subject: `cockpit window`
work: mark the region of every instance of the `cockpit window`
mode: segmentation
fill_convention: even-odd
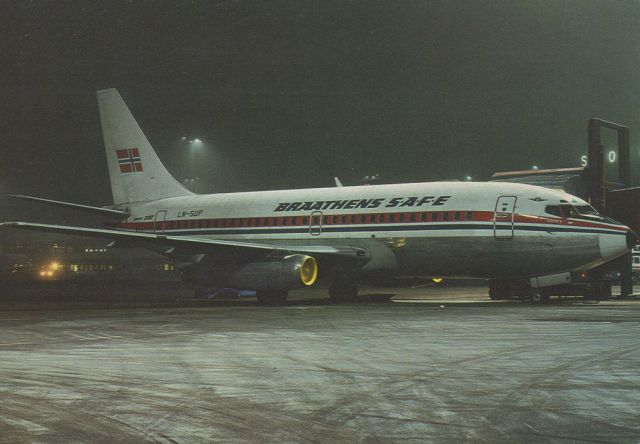
[[[577,210],[571,205],[560,205],[560,209],[562,213],[562,216],[566,218],[575,218],[579,217],[579,214]]]
[[[584,205],[575,207],[571,205],[565,204],[559,205],[549,205],[544,208],[546,213],[557,217],[570,218],[579,218],[587,216],[599,216],[595,209],[588,205]]]
[[[599,214],[598,213],[592,206],[588,205],[582,205],[578,206],[575,206],[575,208],[581,215],[594,216],[598,216]]]
[[[545,207],[545,211],[546,213],[554,216],[561,217],[562,215],[560,211],[560,207],[556,205],[549,205]]]

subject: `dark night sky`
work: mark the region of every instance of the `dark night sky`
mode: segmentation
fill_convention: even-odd
[[[185,154],[178,141],[182,135],[202,138],[209,151],[201,154],[197,164],[208,191],[235,191],[332,185],[332,176],[339,175],[347,184],[366,174],[381,173],[386,182],[406,182],[472,176],[486,180],[493,171],[525,169],[536,163],[542,167],[576,166],[586,147],[586,119],[597,116],[630,125],[634,166],[640,163],[640,1],[563,1],[280,1],[276,2],[42,1],[6,0],[0,3],[0,136],[0,193],[22,193],[92,204],[109,204],[110,196],[95,94],[96,89],[117,87],[162,159],[177,176],[184,174]]]

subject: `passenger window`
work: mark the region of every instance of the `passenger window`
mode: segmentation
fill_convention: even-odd
[[[473,220],[473,212],[466,212],[466,220],[469,221]]]
[[[461,213],[459,212],[455,212],[454,215],[454,220],[458,221],[459,220],[461,219]]]
[[[438,214],[437,212],[433,212],[432,215],[432,221],[437,221],[438,219]]]
[[[448,221],[449,219],[449,214],[448,212],[444,212],[443,215],[443,219],[444,221]]]

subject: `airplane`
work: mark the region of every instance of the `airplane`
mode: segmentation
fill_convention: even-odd
[[[525,286],[534,301],[548,300],[544,286],[567,282],[569,272],[587,270],[627,254],[635,242],[635,234],[625,225],[599,214],[586,201],[564,192],[525,184],[494,182],[436,182],[262,191],[197,195],[186,189],[167,171],[116,89],[97,91],[100,116],[114,205],[98,207],[20,195],[16,198],[100,214],[107,219],[103,228],[70,226],[25,222],[4,222],[2,227],[108,239],[117,247],[148,247],[179,263],[182,279],[197,286],[254,290],[259,303],[283,303],[291,289],[313,286],[319,276],[329,283],[329,297],[335,301],[352,301],[357,295],[359,282],[399,275],[472,277],[488,279],[491,299],[504,299]]]

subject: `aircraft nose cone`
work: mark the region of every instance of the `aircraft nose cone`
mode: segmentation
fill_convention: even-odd
[[[601,234],[599,237],[599,248],[601,257],[605,261],[609,261],[617,258],[625,254],[629,253],[629,243],[632,242],[635,244],[635,240],[629,240],[631,239],[635,239],[635,235],[629,235],[630,230],[625,236],[610,234]]]

